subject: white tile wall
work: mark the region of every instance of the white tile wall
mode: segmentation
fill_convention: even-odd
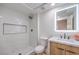
[[[25,15],[19,12],[13,10],[7,9],[9,8],[0,7],[0,55],[4,54],[2,55],[7,54],[17,54],[21,52],[22,51],[25,53],[27,51],[27,47],[30,45],[28,44],[32,44],[28,42],[30,42],[29,34],[30,36],[29,32],[30,34],[30,27],[29,29],[30,24],[29,26],[30,23],[28,17],[28,15]],[[26,25],[27,27],[27,32],[26,33],[18,34],[11,34],[3,35],[3,23],[7,23],[14,24]]]

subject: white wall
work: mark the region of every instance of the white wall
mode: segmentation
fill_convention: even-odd
[[[55,11],[62,8],[69,6],[67,5],[68,6],[64,5],[61,7],[57,7],[59,8],[52,9],[43,13],[39,14],[39,19],[40,17],[39,22],[39,37],[44,36],[49,36],[47,37],[56,36],[56,37],[59,36],[60,33],[56,32],[55,31],[55,26],[54,28],[55,24],[54,26],[55,20]],[[73,33],[69,32],[68,35],[71,35]]]
[[[21,52],[23,53],[26,52],[27,48],[29,45],[29,31],[30,33],[29,29],[30,31],[29,25],[30,27],[29,22],[28,15],[25,15],[17,11],[12,10],[4,7],[0,7],[0,54],[2,55],[7,54],[11,54],[9,55],[13,54],[17,54]],[[27,27],[27,32],[26,33],[16,34],[7,34],[3,35],[3,23],[7,23],[14,24],[26,25]]]
[[[29,41],[30,46],[36,47],[38,38],[38,25],[37,20],[38,22],[37,18],[37,14],[34,14],[33,17],[34,18],[29,20],[30,22],[30,30],[33,29],[33,32],[30,31],[30,35],[29,33],[30,37],[30,39],[29,37],[30,41],[30,43]]]

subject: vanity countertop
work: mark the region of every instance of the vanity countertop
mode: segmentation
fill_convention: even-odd
[[[73,39],[68,39],[70,40],[66,39],[62,39],[55,37],[53,37],[49,39],[49,41],[54,42],[60,43],[73,46],[78,47],[79,47],[79,41],[77,41]]]

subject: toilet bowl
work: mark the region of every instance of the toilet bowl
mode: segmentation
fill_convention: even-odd
[[[43,37],[42,36],[38,42],[38,44],[34,50],[34,51],[36,54],[40,54],[43,53],[47,45],[47,41],[49,41],[47,39],[49,38]]]
[[[35,49],[35,53],[37,53],[38,54],[43,52],[45,47],[41,45],[38,45]]]

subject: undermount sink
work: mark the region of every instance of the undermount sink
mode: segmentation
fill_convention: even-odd
[[[58,39],[61,41],[65,43],[74,44],[79,44],[79,41],[77,41],[74,39]]]
[[[63,41],[74,42],[79,42],[79,41],[78,41],[74,39],[67,39],[56,37],[54,37],[49,39],[53,39]]]
[[[60,39],[62,38],[53,37],[49,39],[49,41],[56,42],[58,42],[64,44],[75,46],[79,47],[79,41],[77,41],[74,39],[62,39],[64,38]]]
[[[74,39],[58,39],[61,40],[69,42],[78,42],[79,44],[79,41],[77,41]]]

